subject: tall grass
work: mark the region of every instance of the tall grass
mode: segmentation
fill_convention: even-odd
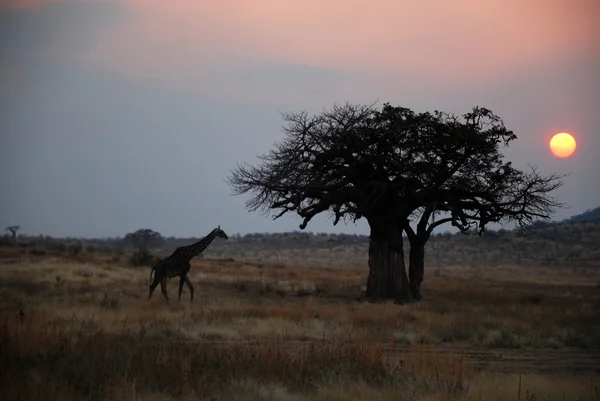
[[[285,342],[271,340],[258,342],[188,341],[158,341],[145,337],[145,332],[124,327],[117,333],[109,333],[84,323],[63,327],[49,322],[39,323],[16,317],[5,317],[0,326],[0,385],[4,400],[71,400],[252,399],[294,400],[305,399],[335,399],[456,400],[479,399],[504,400],[516,396],[514,385],[517,379],[499,375],[487,375],[474,372],[461,356],[418,351],[396,357],[387,354],[382,344],[359,336],[350,341],[314,343],[291,347]],[[570,378],[546,379],[530,376],[520,388],[524,400],[600,400],[598,389],[590,379]]]
[[[184,296],[181,303],[168,303],[158,294],[147,302],[148,270],[127,268],[127,260],[98,252],[75,255],[32,255],[0,250],[0,399],[13,400],[279,400],[407,400],[432,401],[483,400],[599,400],[597,377],[574,377],[567,372],[580,368],[594,374],[591,367],[600,345],[599,313],[600,295],[594,281],[576,283],[550,268],[525,274],[520,265],[519,282],[468,276],[428,277],[424,289],[426,300],[414,305],[373,304],[355,301],[365,280],[365,270],[262,263],[195,261],[191,275],[197,294],[192,304]],[[507,360],[521,351],[507,348],[528,350],[552,362],[554,375],[525,374],[534,364]],[[448,349],[478,351],[471,354],[449,353]],[[169,294],[175,294],[177,281],[168,282]],[[508,357],[498,361],[492,359],[495,354]],[[582,355],[591,357],[581,362]]]

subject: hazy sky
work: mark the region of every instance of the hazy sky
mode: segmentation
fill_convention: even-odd
[[[463,114],[477,104],[491,109],[520,137],[505,154],[521,168],[530,162],[546,173],[572,173],[556,196],[571,207],[556,214],[557,220],[600,205],[600,3],[596,0],[441,0],[433,1],[411,0],[232,0],[0,1],[0,225],[20,224],[23,233],[62,236],[120,236],[139,228],[151,228],[167,235],[200,237],[219,224],[228,233],[297,230],[300,220],[292,216],[275,221],[245,210],[244,197],[232,197],[224,179],[238,161],[256,161],[255,156],[268,151],[281,136],[279,111],[320,111],[336,102],[389,102],[421,111],[438,109]],[[561,160],[550,155],[547,144],[554,133],[567,130],[579,140],[576,154],[571,159]],[[315,219],[306,230],[367,233],[367,223],[334,226],[325,216]]]

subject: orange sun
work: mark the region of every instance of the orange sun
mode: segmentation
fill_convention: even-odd
[[[554,135],[550,142],[550,148],[552,152],[556,157],[563,158],[567,158],[571,156],[574,152],[576,148],[576,142],[573,136],[568,133],[559,133]]]

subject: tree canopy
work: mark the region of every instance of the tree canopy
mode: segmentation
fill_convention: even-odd
[[[147,253],[151,247],[159,245],[163,242],[163,238],[161,234],[157,232],[150,229],[139,229],[132,233],[126,234],[124,240],[130,244],[140,253]]]
[[[246,203],[248,209],[271,213],[275,219],[289,212],[297,213],[303,220],[299,228],[304,229],[312,218],[322,212],[332,213],[335,225],[341,220],[366,218],[371,229],[370,272],[376,282],[388,280],[396,281],[398,286],[407,286],[403,261],[390,262],[389,253],[403,255],[401,236],[409,221],[419,213],[428,221],[436,213],[445,212],[448,216],[431,225],[424,225],[428,232],[438,225],[449,222],[465,232],[476,226],[482,231],[491,222],[514,222],[523,227],[538,219],[547,219],[561,203],[548,195],[562,184],[558,175],[542,176],[533,166],[527,172],[514,168],[511,162],[505,161],[500,149],[516,139],[516,135],[505,127],[501,119],[486,108],[477,107],[460,117],[439,111],[418,113],[403,107],[394,107],[386,103],[380,110],[372,106],[346,104],[312,116],[305,112],[284,114],[284,138],[267,154],[259,156],[261,163],[256,166],[238,164],[228,180],[235,194],[252,194]],[[372,293],[398,293],[399,289],[380,284],[373,286]],[[400,271],[397,277],[390,277],[390,271]],[[394,268],[381,267],[390,263],[396,264]]]

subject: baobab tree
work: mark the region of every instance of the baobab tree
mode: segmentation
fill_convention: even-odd
[[[260,210],[276,219],[287,213],[295,213],[303,219],[299,229],[304,229],[313,217],[324,212],[332,213],[336,225],[341,220],[366,219],[370,227],[369,266],[366,295],[375,298],[391,298],[401,301],[418,299],[420,284],[418,274],[413,274],[416,286],[411,284],[405,268],[402,234],[411,218],[421,210],[444,211],[448,213],[447,221],[464,230],[476,221],[482,229],[487,223],[509,219],[526,221],[531,209],[531,192],[528,182],[546,183],[540,196],[549,211],[558,203],[546,194],[561,184],[558,176],[543,177],[534,170],[528,173],[513,168],[510,162],[504,162],[499,146],[516,138],[491,111],[477,107],[460,118],[441,112],[416,113],[406,108],[385,104],[380,110],[371,105],[338,105],[315,116],[309,116],[306,112],[283,114],[285,137],[268,153],[259,157],[262,162],[258,165],[238,164],[227,179],[235,195],[252,194],[245,204],[250,211]]]
[[[13,225],[11,226],[7,226],[5,229],[5,231],[9,231],[11,234],[11,238],[14,243],[16,241],[17,233],[20,228],[20,226],[18,225]]]

